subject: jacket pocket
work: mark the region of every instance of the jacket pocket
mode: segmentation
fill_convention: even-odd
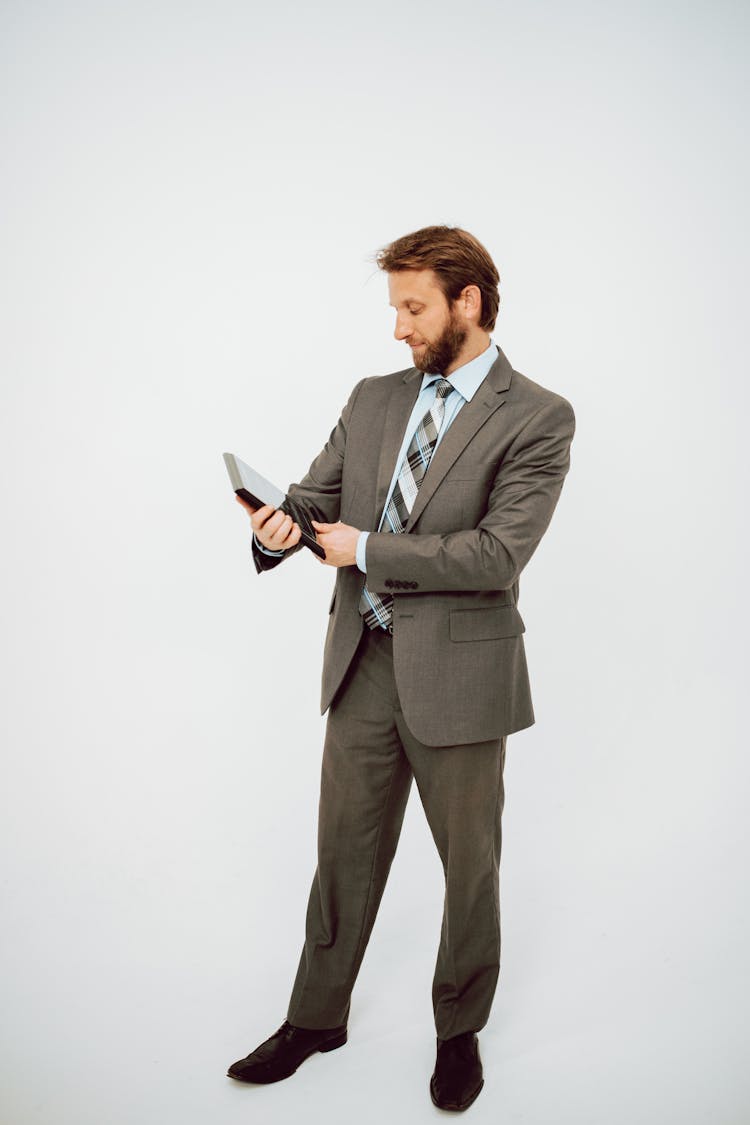
[[[449,619],[450,640],[455,641],[468,641],[494,639],[519,635],[526,631],[523,619],[515,605],[493,607],[450,610]]]

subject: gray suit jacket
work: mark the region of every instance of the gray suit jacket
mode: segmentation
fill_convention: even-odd
[[[576,418],[568,400],[514,371],[500,347],[498,356],[471,401],[463,405],[435,451],[403,534],[376,533],[404,430],[421,385],[422,373],[415,368],[361,380],[354,388],[326,444],[300,482],[289,485],[289,494],[306,503],[321,522],[342,522],[371,532],[366,543],[367,585],[373,592],[393,594],[393,641],[394,671],[404,718],[412,733],[426,745],[443,746],[489,740],[533,725],[534,718],[523,639],[524,624],[518,609],[519,577],[550,523],[567,471]],[[364,626],[357,607],[366,576],[355,565],[337,568],[324,651],[320,714],[330,706],[355,653]],[[299,544],[278,558],[252,549],[257,572],[271,569],[302,548]]]

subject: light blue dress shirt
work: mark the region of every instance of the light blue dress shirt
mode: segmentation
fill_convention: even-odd
[[[436,448],[464,403],[470,401],[499,355],[494,342],[491,338],[487,349],[472,360],[458,368],[446,378],[454,385],[455,390],[446,397],[444,417],[437,439]],[[378,527],[379,531],[408,448],[420,422],[434,403],[436,397],[435,383],[444,376],[423,373],[421,387],[405,429],[403,440],[397,458]],[[370,531],[362,531],[358,537],[356,549],[356,561],[359,569],[366,574],[366,541]],[[271,551],[263,547],[255,537],[255,541],[260,550],[272,555],[282,555],[284,551]]]

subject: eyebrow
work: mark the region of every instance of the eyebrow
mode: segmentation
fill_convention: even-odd
[[[422,299],[414,297],[416,298],[406,298],[400,303],[403,305],[411,304],[415,304],[424,305],[425,303]],[[389,307],[397,308],[398,306],[391,302],[389,302]]]

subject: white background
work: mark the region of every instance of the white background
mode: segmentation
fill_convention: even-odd
[[[220,454],[235,450],[283,486],[300,478],[326,440],[355,381],[409,365],[372,254],[391,239],[428,223],[461,224],[482,239],[501,270],[501,310],[494,337],[517,370],[570,399],[578,417],[570,473],[550,529],[520,582],[537,724],[508,740],[502,873],[503,965],[491,1021],[480,1037],[487,1081],[471,1120],[555,1124],[741,1123],[750,1114],[746,1045],[748,910],[746,879],[747,758],[740,743],[739,695],[746,692],[747,388],[748,7],[740,3],[378,3],[65,3],[2,5],[2,402],[3,770],[2,799],[3,1121],[13,1125],[134,1125],[437,1120],[427,1089],[435,1048],[429,991],[442,911],[441,868],[414,791],[396,862],[354,996],[347,1048],[309,1060],[291,1080],[261,1089],[231,1082],[224,1071],[282,1023],[300,950],[314,848],[323,721],[318,708],[323,635],[333,574],[305,552],[271,575],[255,576],[248,518],[234,501]]]

